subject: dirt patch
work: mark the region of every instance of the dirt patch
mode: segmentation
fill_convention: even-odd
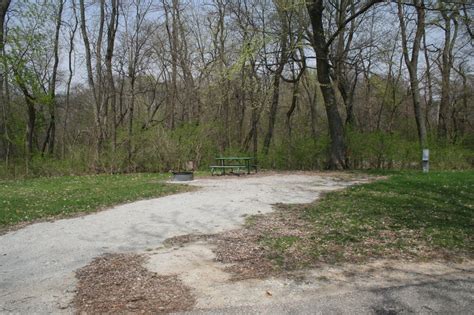
[[[238,280],[254,278],[264,278],[275,272],[275,267],[271,261],[267,256],[267,254],[259,242],[261,236],[253,231],[243,229],[239,229],[215,235],[209,242],[217,245],[213,251],[215,253],[217,261],[226,264],[231,264],[223,269],[232,275],[231,280]]]
[[[232,274],[231,280],[236,281],[246,279],[263,278],[279,274],[283,271],[293,270],[308,264],[311,259],[303,250],[297,246],[290,248],[294,240],[302,240],[307,238],[312,234],[307,222],[303,220],[301,208],[295,205],[289,208],[282,204],[277,204],[275,212],[263,215],[256,215],[248,217],[244,227],[215,234],[188,234],[169,238],[162,243],[167,247],[182,247],[188,244],[203,241],[213,245],[213,251],[216,256],[215,260],[227,265],[224,270]],[[291,255],[282,256],[281,250],[290,251]],[[275,240],[282,244],[273,244]]]
[[[313,204],[297,204],[293,205],[277,204],[274,212],[266,214],[247,217],[246,223],[242,228],[211,235],[184,235],[168,239],[165,243],[174,246],[181,246],[198,241],[205,241],[213,245],[213,251],[216,256],[215,260],[226,265],[224,270],[232,275],[231,280],[237,281],[246,279],[265,278],[284,274],[289,277],[293,271],[307,268],[318,267],[326,264],[345,263],[354,263],[359,264],[380,259],[390,259],[407,261],[425,261],[429,260],[446,261],[461,261],[465,259],[471,259],[472,255],[459,251],[455,252],[432,246],[419,231],[406,229],[394,230],[379,230],[370,235],[362,235],[357,241],[343,245],[339,240],[328,237],[334,233],[331,227],[323,224],[315,225],[305,218],[305,211]]]
[[[175,276],[161,276],[147,270],[143,265],[147,259],[143,256],[134,254],[106,254],[95,259],[88,265],[75,272],[78,279],[77,292],[73,302],[78,313],[128,313],[132,312],[149,313],[165,313],[190,310],[194,304],[195,300],[189,289]]]
[[[166,239],[163,243],[164,246],[168,247],[179,246],[183,246],[190,243],[196,242],[202,240],[207,240],[211,238],[215,237],[215,235],[203,234],[186,234],[184,235],[180,235],[176,236]]]
[[[217,234],[208,240],[216,246],[214,250],[216,256],[216,260],[230,265],[224,269],[233,275],[231,280],[239,280],[255,278],[263,278],[308,265],[310,258],[296,241],[308,238],[311,232],[307,222],[302,219],[300,209],[296,207],[287,208],[282,205],[276,205],[276,211],[268,214],[249,217],[243,228]],[[289,255],[281,255],[283,250]]]

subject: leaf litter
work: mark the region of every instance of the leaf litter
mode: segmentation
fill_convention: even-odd
[[[190,310],[195,303],[195,299],[190,290],[175,276],[162,276],[148,270],[143,266],[146,261],[146,256],[135,254],[106,254],[96,258],[88,265],[75,272],[78,280],[76,295],[73,302],[78,313],[140,313],[144,314],[176,312]]]

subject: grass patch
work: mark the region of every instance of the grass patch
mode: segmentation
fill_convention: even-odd
[[[432,172],[428,174],[413,172],[397,172],[387,179],[351,187],[342,191],[330,192],[317,202],[309,205],[287,205],[281,214],[289,218],[297,218],[303,222],[300,229],[302,237],[293,237],[294,233],[286,234],[284,227],[276,227],[261,232],[265,234],[264,243],[270,258],[277,258],[277,265],[281,261],[291,262],[285,266],[291,268],[300,265],[309,265],[320,262],[362,262],[372,258],[415,259],[455,259],[463,257],[472,257],[474,250],[474,171],[454,171],[452,172]]]
[[[250,215],[245,217],[244,226],[249,228],[253,227],[257,223],[259,215]]]
[[[169,177],[164,174],[122,174],[116,175],[70,176],[16,180],[0,180],[0,228],[24,222],[32,221],[44,218],[69,216],[78,213],[89,213],[105,207],[137,200],[161,196],[186,190],[188,186],[164,184],[164,180]]]
[[[282,267],[285,263],[285,255],[291,247],[295,244],[297,244],[300,239],[299,237],[290,235],[285,236],[275,236],[277,237],[268,236],[264,237],[260,242],[264,247],[271,249],[271,253],[267,257],[271,259],[279,266]]]
[[[433,172],[428,174],[416,173],[403,173],[392,176],[388,179],[353,187],[343,191],[329,193],[319,202],[304,209],[304,216],[309,221],[312,231],[311,247],[313,255],[320,258],[325,257],[333,260],[362,258],[366,256],[418,256],[428,252],[440,250],[473,253],[474,171],[464,172]]]

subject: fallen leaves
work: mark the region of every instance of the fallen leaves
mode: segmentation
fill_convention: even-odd
[[[128,254],[107,254],[96,258],[88,265],[75,272],[78,279],[77,291],[74,301],[75,306],[78,313],[128,313],[132,312],[149,313],[164,313],[184,311],[191,309],[195,301],[189,289],[175,276],[161,276],[147,270],[143,265],[145,259],[142,255]]]

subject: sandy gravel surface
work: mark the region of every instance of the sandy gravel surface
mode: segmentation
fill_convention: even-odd
[[[322,265],[316,269],[292,272],[286,276],[272,277],[265,279],[248,279],[235,282],[230,280],[231,275],[224,271],[226,265],[216,261],[212,248],[207,243],[199,241],[183,247],[153,251],[149,253],[148,269],[162,275],[176,275],[194,292],[196,300],[195,309],[184,314],[414,314],[471,314],[474,306],[474,262],[466,261],[461,263],[433,262],[416,262],[385,260],[378,260],[364,264]]]
[[[261,213],[272,211],[271,205],[277,203],[306,203],[317,199],[321,192],[342,188],[353,183],[349,180],[340,181],[326,175],[296,174],[273,175],[269,176],[215,178],[195,180],[192,184],[203,188],[196,191],[136,202],[115,207],[98,213],[76,218],[34,224],[0,236],[0,313],[68,313],[73,312],[70,306],[76,284],[74,271],[88,264],[93,258],[105,253],[136,252],[148,252],[159,247],[165,239],[177,235],[193,233],[214,233],[234,228],[243,223],[245,215]]]

